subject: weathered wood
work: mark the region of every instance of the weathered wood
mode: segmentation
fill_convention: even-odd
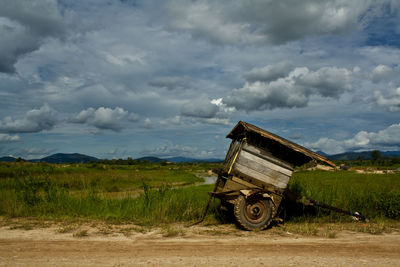
[[[282,189],[286,188],[290,178],[290,176],[276,175],[274,175],[268,176],[263,173],[261,173],[237,162],[235,164],[235,169],[236,169],[240,172],[244,173],[244,174],[259,180],[266,183],[271,184],[277,187]]]
[[[294,155],[297,151],[299,155],[303,155],[309,158],[308,160],[297,162],[303,164],[311,160],[315,160],[324,164],[329,165],[333,167],[336,167],[334,163],[331,162],[324,157],[297,144],[289,141],[281,137],[264,130],[246,122],[240,121],[231,131],[227,136],[227,138],[231,138],[233,140],[239,140],[244,137],[248,137],[249,134],[253,133],[259,135],[261,138],[277,144],[280,144],[285,147],[293,151]]]
[[[258,156],[260,155],[255,155],[244,150],[241,150],[241,151],[238,157],[237,162],[242,162],[241,164],[253,169],[263,172],[263,166],[267,170],[271,170],[282,174],[286,176],[291,176],[291,175],[293,171],[275,164],[265,158],[262,158]],[[262,169],[258,170],[257,167]]]
[[[257,186],[254,184],[248,183],[250,182],[244,181],[244,180],[234,176],[232,178],[233,182],[234,181],[245,186],[247,188],[256,188],[254,187],[262,188],[258,186]]]
[[[247,182],[263,189],[264,190],[271,192],[274,192],[278,194],[282,194],[283,193],[285,189],[279,188],[273,185],[259,180],[245,174],[236,169],[232,171],[232,175],[235,176]],[[230,176],[231,178],[228,179],[232,179],[232,177],[233,176]]]

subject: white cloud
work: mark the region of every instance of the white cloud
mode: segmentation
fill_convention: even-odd
[[[140,120],[140,116],[138,114],[134,113],[130,113],[128,116],[128,120],[132,122],[136,122]]]
[[[394,89],[390,92],[388,96],[384,96],[380,91],[375,91],[375,97],[376,103],[380,106],[387,108],[390,111],[395,112],[400,111],[400,87],[396,89]]]
[[[107,153],[110,155],[116,155],[118,152],[118,148],[114,148]]]
[[[228,118],[207,118],[200,120],[205,123],[219,125],[230,125],[232,124]]]
[[[20,141],[20,137],[18,135],[14,135],[2,134],[0,132],[0,143],[7,143],[16,142]]]
[[[160,121],[160,124],[164,126],[172,124],[173,125],[180,125],[181,123],[181,116],[177,116],[179,115],[175,116],[171,118],[163,120]]]
[[[298,67],[293,70],[285,77],[274,80],[269,82],[261,81],[246,82],[242,88],[233,90],[230,96],[223,99],[223,102],[229,106],[248,111],[257,110],[263,110],[279,108],[284,108],[303,107],[307,106],[309,99],[311,95],[319,95],[325,97],[337,98],[346,91],[351,89],[351,72],[344,68],[330,67],[324,67],[312,72],[306,67]],[[272,70],[274,66],[267,66],[267,70]]]
[[[355,136],[349,139],[343,141],[327,138],[321,138],[317,141],[313,143],[305,143],[305,146],[317,150],[321,150],[329,154],[333,154],[342,153],[346,151],[366,150],[377,149],[385,150],[390,149],[400,149],[400,124],[394,124],[378,132],[370,132],[362,131],[358,132]]]
[[[42,158],[51,154],[57,151],[57,149],[53,148],[42,148],[34,147],[30,147],[28,148],[24,148],[19,151],[18,151],[14,154],[22,155],[26,159],[37,159]]]
[[[119,131],[123,128],[120,122],[124,118],[128,115],[128,112],[123,109],[119,107],[113,109],[109,108],[101,107],[97,109],[97,110],[93,108],[89,108],[85,110],[82,110],[79,114],[74,117],[70,119],[70,122],[75,123],[82,123],[80,124],[86,123],[95,127],[99,129],[106,129],[115,131]]]
[[[394,75],[394,71],[391,67],[384,65],[381,64],[376,67],[375,67],[370,76],[372,81],[375,83],[377,83],[381,81],[386,80]]]
[[[153,124],[151,119],[150,118],[146,118],[144,121],[144,128],[148,129],[152,129],[153,128]]]
[[[14,119],[11,117],[5,117],[0,123],[0,132],[15,133],[28,133],[39,132],[45,130],[50,130],[56,125],[57,121],[56,115],[56,111],[46,104],[45,104],[39,109],[32,109],[26,113],[24,119]]]

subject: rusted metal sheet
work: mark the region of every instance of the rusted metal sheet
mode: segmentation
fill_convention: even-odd
[[[300,153],[312,160],[326,164],[335,167],[335,164],[328,160],[324,157],[304,147],[289,141],[285,139],[274,134],[259,128],[251,124],[241,121],[238,122],[238,123],[231,131],[226,137],[234,140],[238,140],[242,139],[246,137],[250,134],[256,134],[269,141],[277,143],[286,147],[293,151]]]

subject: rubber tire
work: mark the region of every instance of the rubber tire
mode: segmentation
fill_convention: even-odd
[[[235,200],[234,209],[234,215],[237,222],[240,227],[246,230],[253,231],[258,230],[262,230],[268,227],[268,226],[272,220],[272,218],[274,211],[274,206],[270,199],[265,199],[260,196],[256,196],[245,198],[242,194]],[[248,214],[251,207],[256,207],[263,212],[259,215],[261,216],[254,215],[254,220],[251,219],[252,214]]]

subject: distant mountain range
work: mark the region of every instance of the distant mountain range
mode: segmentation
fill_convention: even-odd
[[[70,154],[64,153],[58,153],[39,159],[28,160],[31,162],[61,163],[86,163],[99,161],[100,159],[82,154],[74,153]],[[142,157],[133,160],[138,161],[144,161],[156,163],[165,162],[183,163],[206,162],[221,162],[224,160],[213,158],[203,159],[199,159],[184,157],[173,157],[169,158],[149,157]],[[339,154],[331,155],[318,151],[317,153],[331,160],[337,161],[340,160],[356,160],[361,158],[365,160],[369,160],[372,159],[371,152],[373,151],[355,152],[348,152]],[[396,157],[400,158],[400,151],[389,151],[385,152],[381,152],[381,156],[385,158],[391,158]],[[5,157],[0,157],[0,162],[11,162],[17,159],[10,156]]]
[[[148,156],[150,157],[143,157],[135,159],[133,160],[136,161],[142,161],[151,162],[155,163],[166,162],[166,160],[156,157],[152,157]]]
[[[94,157],[88,156],[83,154],[75,153],[70,154],[62,153],[58,153],[43,158],[41,159],[29,160],[32,162],[36,162],[57,163],[86,163],[98,161],[98,159]]]
[[[328,158],[330,160],[355,160],[360,159],[369,160],[373,159],[371,155],[372,151],[365,151],[361,152],[349,152],[332,155],[322,155]],[[385,152],[381,152],[381,156],[384,158],[391,158],[396,157],[400,158],[400,151],[389,151]]]
[[[16,158],[8,156],[4,156],[6,157],[2,157],[0,158],[0,162],[13,162]]]
[[[82,154],[76,153],[69,154],[67,153],[58,153],[39,159],[32,159],[26,161],[33,162],[60,163],[83,163],[96,162],[100,160],[98,158]],[[133,160],[136,161],[145,161],[154,163],[167,162],[181,163],[186,162],[190,163],[197,162],[221,162],[223,159],[217,159],[213,158],[207,159],[198,159],[183,157],[177,157],[162,159],[164,158],[152,157],[142,157]],[[0,157],[0,162],[14,162],[17,158],[9,156],[4,157]]]

